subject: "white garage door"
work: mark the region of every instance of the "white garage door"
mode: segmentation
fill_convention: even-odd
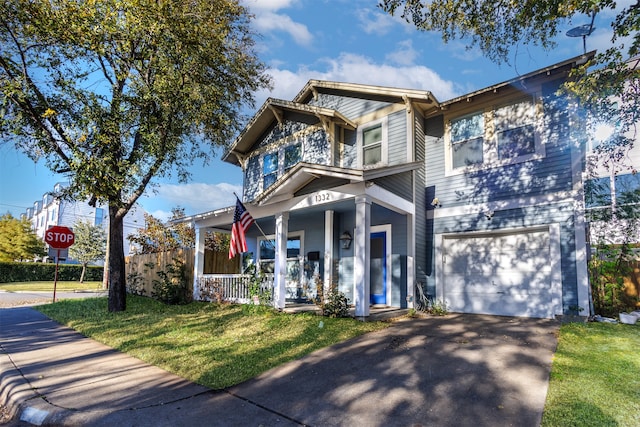
[[[554,309],[553,304],[552,279],[549,232],[545,230],[505,234],[483,235],[443,238],[443,285],[444,297],[450,311],[457,312],[534,317],[552,317]]]

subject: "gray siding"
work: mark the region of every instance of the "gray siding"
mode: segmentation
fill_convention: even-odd
[[[409,201],[413,201],[413,172],[405,172],[405,173],[393,175],[378,179],[374,182],[381,187]]]
[[[308,103],[312,105],[333,109],[338,111],[349,119],[354,119],[381,109],[391,105],[387,102],[376,101],[368,99],[347,97],[328,94],[319,94],[317,100],[312,100]]]
[[[388,116],[388,165],[395,165],[407,163],[407,114],[405,110],[402,110]]]
[[[429,273],[427,270],[427,233],[426,208],[427,204],[425,187],[426,183],[425,168],[425,121],[420,115],[416,115],[415,122],[415,160],[423,163],[423,167],[412,173],[415,177],[414,189],[416,210],[415,225],[415,251],[416,283],[426,284],[426,277]]]

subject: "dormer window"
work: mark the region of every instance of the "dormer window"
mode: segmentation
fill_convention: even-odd
[[[300,142],[296,144],[285,147],[284,152],[284,171],[286,172],[298,163],[300,162],[301,158],[301,147]]]
[[[278,152],[274,153],[266,154],[263,158],[263,189],[267,189],[277,180],[278,172]]]
[[[278,151],[265,154],[262,158],[263,168],[263,190],[265,190],[275,183],[277,179],[297,164],[302,160],[302,150],[300,141],[279,149]]]

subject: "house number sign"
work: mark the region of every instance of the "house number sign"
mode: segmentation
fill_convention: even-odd
[[[314,204],[315,203],[320,203],[329,202],[331,199],[331,194],[326,192],[322,192],[320,193],[316,193],[313,197]]]

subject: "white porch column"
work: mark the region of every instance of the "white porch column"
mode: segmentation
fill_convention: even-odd
[[[325,227],[324,240],[325,244],[324,253],[324,268],[323,273],[324,277],[323,286],[325,291],[324,295],[328,295],[328,290],[330,289],[333,272],[333,263],[334,225],[334,210],[327,210],[325,213]]]
[[[356,196],[355,202],[356,204],[356,224],[354,240],[354,287],[355,313],[356,317],[365,317],[369,315],[370,295],[370,238],[371,216],[371,200],[367,195]]]
[[[407,308],[414,308],[414,298],[416,275],[414,258],[415,260],[415,215],[407,214],[407,291]]]
[[[194,300],[199,300],[199,291],[198,280],[199,276],[203,274],[204,266],[204,257],[205,243],[206,231],[198,227],[193,224],[195,231],[195,258],[194,263],[193,292],[193,296]]]
[[[287,243],[289,212],[284,212],[276,215],[275,218],[276,222],[275,227],[275,244],[276,248],[275,252],[274,291],[273,304],[276,309],[283,309],[285,306],[286,288],[285,284],[287,264]]]

